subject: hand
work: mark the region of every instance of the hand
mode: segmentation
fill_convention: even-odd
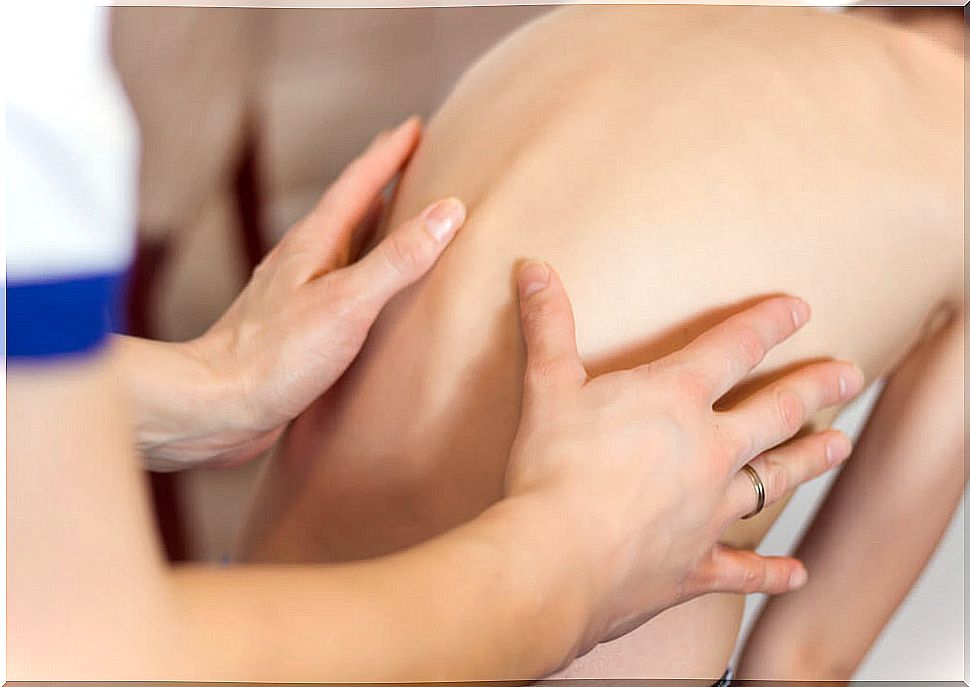
[[[413,117],[391,132],[379,135],[362,155],[352,163],[307,216],[292,228],[256,269],[245,289],[224,315],[202,337],[182,345],[155,344],[151,355],[134,356],[130,373],[144,377],[154,373],[144,367],[170,369],[154,383],[136,384],[137,433],[140,447],[154,469],[177,468],[195,464],[232,465],[251,459],[270,446],[287,424],[335,382],[358,354],[371,325],[389,299],[428,272],[465,219],[464,206],[456,199],[440,200],[394,230],[361,260],[348,266],[354,244],[361,240],[353,231],[379,203],[379,194],[407,160],[420,138],[420,124]],[[163,399],[168,383],[182,388],[181,398]],[[182,361],[162,365],[162,357]]]
[[[756,508],[755,492],[747,475],[738,471],[750,461],[763,479],[769,505],[792,488],[841,463],[852,449],[845,435],[833,430],[808,435],[783,446],[818,409],[846,400],[860,391],[864,382],[859,368],[843,362],[818,362],[788,374],[726,412],[714,411],[712,405],[761,361],[767,351],[794,333],[809,317],[808,305],[796,298],[772,297],[710,329],[682,350],[642,367],[589,379],[577,352],[571,306],[557,274],[542,263],[529,263],[520,272],[518,284],[522,325],[528,353],[522,416],[505,477],[508,498],[543,500],[558,521],[563,549],[588,576],[577,652],[587,651],[598,643],[628,632],[666,608],[708,592],[779,593],[802,586],[808,577],[800,563],[790,558],[770,558],[717,543],[726,527]]]

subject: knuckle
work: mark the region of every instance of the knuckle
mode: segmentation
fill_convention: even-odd
[[[279,260],[278,271],[283,282],[291,288],[308,282],[319,272],[319,260],[315,254],[304,250],[295,250]]]
[[[745,593],[752,593],[758,591],[763,587],[766,576],[764,565],[759,560],[745,567],[742,582],[742,588]]]
[[[695,369],[685,366],[680,366],[673,371],[673,382],[680,396],[692,404],[703,404],[709,400],[710,390],[710,386],[704,375]]]
[[[355,286],[352,279],[339,273],[335,273],[328,289],[329,294],[327,306],[331,315],[337,319],[346,321],[370,315],[366,306],[367,301],[363,298],[361,293]]]
[[[820,475],[827,471],[833,466],[830,461],[828,448],[829,440],[825,435],[820,434],[811,442],[812,446],[810,450],[814,455],[813,466],[814,467],[813,474]]]
[[[539,386],[547,385],[555,382],[582,382],[574,373],[576,369],[570,356],[564,352],[544,356],[539,360],[530,360],[526,369],[526,380],[528,385]]]
[[[746,432],[730,431],[731,432],[721,430],[718,438],[719,443],[723,446],[729,457],[729,463],[735,459],[744,456],[748,456],[752,454],[754,450],[754,439],[752,435]]]
[[[806,410],[803,401],[794,393],[788,389],[783,388],[776,391],[775,402],[777,415],[781,429],[789,436],[795,434],[801,427],[804,423]]]
[[[540,388],[549,384],[550,380],[555,377],[556,369],[555,361],[545,360],[540,362],[530,362],[526,371],[526,385],[532,388]]]
[[[767,352],[764,342],[758,332],[750,326],[746,326],[739,329],[737,336],[737,342],[738,348],[745,364],[749,369],[762,361]]]
[[[538,329],[548,327],[548,323],[555,320],[558,310],[557,305],[553,300],[546,298],[534,298],[523,311],[522,315],[524,323],[531,329]]]
[[[764,456],[760,472],[765,485],[766,497],[766,504],[772,502],[787,493],[790,486],[790,476],[786,467],[773,457]]]
[[[398,232],[388,237],[381,245],[384,258],[394,271],[403,276],[412,276],[426,265],[429,253],[426,242],[414,232]]]
[[[260,288],[268,290],[292,290],[304,284],[314,276],[316,263],[312,256],[303,251],[298,250],[296,245],[290,244],[285,251],[272,251],[264,257],[253,270],[249,281],[260,285]]]

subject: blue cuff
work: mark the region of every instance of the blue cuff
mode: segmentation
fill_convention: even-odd
[[[6,289],[6,354],[9,359],[41,359],[91,353],[101,348],[112,331],[119,331],[122,325],[121,308],[127,273],[117,272],[49,279],[8,282]]]

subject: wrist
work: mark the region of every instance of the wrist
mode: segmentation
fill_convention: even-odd
[[[234,409],[239,402],[239,394],[234,393],[231,381],[219,375],[202,356],[194,343],[162,342],[123,336],[116,338],[124,360],[125,380],[131,397],[136,444],[151,469],[166,470],[179,469],[208,462],[225,451],[231,443],[230,437],[240,431],[239,412]]]
[[[564,667],[591,647],[590,637],[598,596],[592,584],[594,563],[591,549],[571,526],[571,520],[562,516],[561,504],[543,493],[535,492],[506,498],[490,509],[492,515],[504,519],[500,532],[504,539],[502,565],[508,566],[511,582],[504,586],[506,598],[512,600],[517,616],[513,621],[513,627],[533,629],[525,639],[519,632],[514,635],[529,659],[539,659],[534,667],[540,671],[535,676],[544,676]]]

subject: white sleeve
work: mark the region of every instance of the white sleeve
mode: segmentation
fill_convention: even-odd
[[[78,353],[98,347],[111,327],[133,251],[137,180],[137,134],[132,113],[110,62],[107,45],[107,9],[67,3],[15,3],[7,12],[4,42],[8,68],[7,80],[5,197],[6,201],[7,356],[14,358]]]

